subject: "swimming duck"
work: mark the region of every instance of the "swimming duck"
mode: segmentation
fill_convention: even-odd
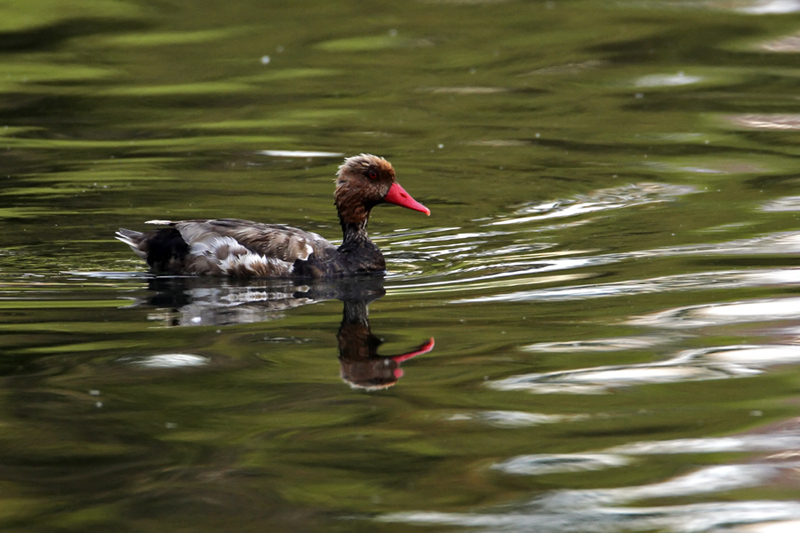
[[[151,220],[145,223],[168,226],[145,233],[122,228],[116,233],[116,238],[131,247],[136,254],[146,261],[154,273],[177,275],[212,275],[242,277],[297,277],[326,278],[385,271],[385,260],[379,249],[368,237],[367,228],[371,209],[382,203],[395,204],[430,215],[430,210],[415,200],[396,182],[394,167],[386,160],[370,153],[346,158],[338,170],[334,198],[343,233],[343,243],[337,247],[317,234],[285,225],[267,224],[237,219],[204,219],[180,221]]]

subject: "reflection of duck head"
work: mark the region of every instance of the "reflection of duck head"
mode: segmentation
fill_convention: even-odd
[[[400,363],[413,357],[431,351],[434,346],[434,338],[430,339],[414,350],[403,354],[392,356],[382,356],[376,353],[382,343],[381,339],[371,333],[369,324],[367,302],[357,300],[344,300],[343,320],[337,336],[338,342],[341,377],[353,387],[370,390],[384,389],[393,386],[403,374]]]

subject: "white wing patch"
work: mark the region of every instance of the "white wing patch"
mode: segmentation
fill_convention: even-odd
[[[267,257],[252,251],[243,246],[232,237],[214,235],[191,243],[189,254],[191,258],[188,267],[196,274],[216,274],[245,277],[278,277],[290,275],[293,270],[293,264],[282,260]]]
[[[156,219],[155,220],[151,220],[143,222],[146,224],[161,225],[171,225],[175,223],[173,221]]]
[[[304,261],[308,259],[308,258],[314,251],[313,247],[307,242],[304,242],[305,250],[305,254],[303,255],[299,255],[298,257],[299,259]]]

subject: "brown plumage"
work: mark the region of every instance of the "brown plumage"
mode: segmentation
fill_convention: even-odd
[[[371,209],[381,203],[391,203],[429,214],[429,210],[417,202],[396,182],[394,169],[386,159],[368,154],[346,158],[338,170],[334,197],[343,233],[343,242],[338,248],[317,234],[288,226],[259,223],[238,219],[194,220],[172,222],[155,220],[147,222],[168,226],[145,233],[124,229],[117,231],[116,238],[128,245],[147,262],[153,272],[161,274],[186,275],[220,275],[242,277],[332,277],[367,272],[385,272],[385,261],[379,249],[368,237],[367,226]]]

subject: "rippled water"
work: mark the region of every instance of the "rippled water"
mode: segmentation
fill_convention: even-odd
[[[800,49],[800,3],[793,1],[421,1],[402,3],[314,2],[295,5],[253,1],[173,3],[26,0],[0,7],[0,149],[4,155],[0,183],[0,528],[10,531],[567,531],[792,531],[800,526],[798,375],[800,356],[798,129],[797,54]],[[391,159],[404,188],[433,211],[430,218],[398,208],[377,207],[370,228],[391,269],[386,279],[323,283],[154,278],[113,234],[118,227],[142,228],[143,220],[230,216],[296,225],[338,240],[331,179],[343,155],[373,152]]]

